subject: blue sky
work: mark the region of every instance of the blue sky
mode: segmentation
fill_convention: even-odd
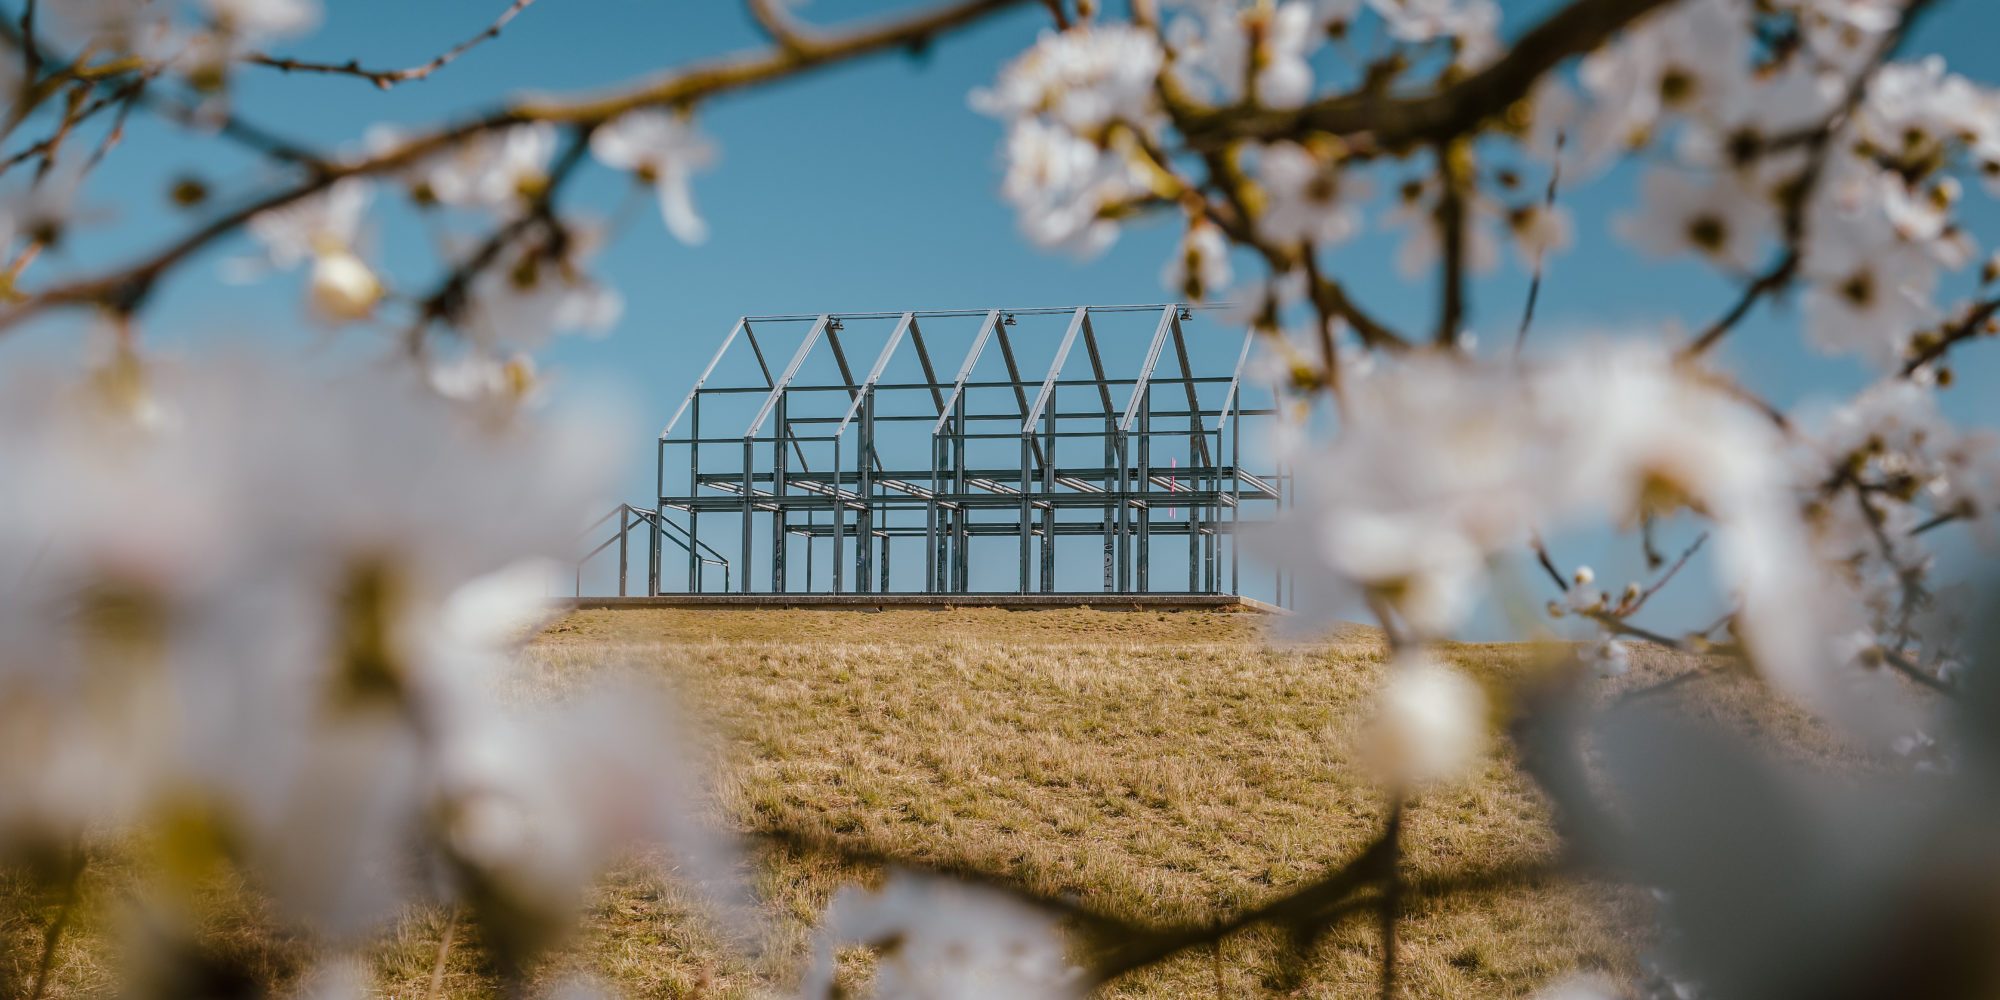
[[[601,270],[626,296],[624,319],[606,338],[562,340],[542,355],[562,399],[618,398],[632,458],[624,492],[638,502],[650,491],[653,436],[738,314],[1154,301],[1164,297],[1157,274],[1178,233],[1169,219],[1131,226],[1111,252],[1089,262],[1036,250],[1023,239],[998,194],[1000,125],[968,110],[965,96],[1032,40],[1047,16],[1032,5],[940,42],[921,57],[887,56],[712,103],[701,122],[722,148],[720,165],[694,182],[697,201],[713,232],[707,245],[686,248],[667,236],[649,199],[624,201],[624,179],[596,170],[576,194],[576,202],[633,212]],[[501,94],[595,88],[761,40],[746,14],[730,0],[540,0],[500,37],[429,80],[381,92],[359,80],[245,70],[236,91],[244,115],[326,148],[354,142],[375,122],[429,123],[489,107]],[[1550,265],[1536,338],[1656,331],[1669,315],[1698,327],[1727,305],[1734,287],[1692,263],[1653,264],[1628,253],[1609,233],[1611,212],[1630,202],[1635,171],[1619,170],[1564,198],[1577,220],[1579,245]],[[142,121],[91,188],[109,223],[54,266],[80,268],[121,260],[188,225],[160,197],[170,177],[196,172],[228,195],[260,181],[254,163]],[[216,340],[318,345],[325,338],[301,322],[293,280],[240,288],[220,283],[221,262],[247,249],[239,244],[208,254],[164,288],[146,322],[147,337],[164,346]],[[323,30],[285,52],[389,66],[420,62],[487,23],[501,0],[331,0]],[[1864,385],[1869,374],[1855,362],[1817,357],[1800,346],[1791,313],[1762,310],[1724,349],[1751,385],[1781,403]],[[1414,329],[1431,323],[1434,289],[1400,279],[1378,213],[1367,234],[1328,262],[1369,308]],[[1985,49],[2000,27],[2000,5],[1986,0],[1945,0],[1912,40],[1907,52],[1938,52],[1976,80],[2000,77]],[[1526,279],[1511,262],[1474,286],[1472,321],[1489,343],[1511,338]],[[378,256],[392,275],[425,267],[421,231],[392,219],[375,236]],[[1614,587],[1638,567],[1635,556],[1588,533],[1566,542]],[[801,14],[826,23],[906,5],[815,0]],[[1968,386],[1948,394],[1950,407],[1984,422],[2000,422],[2000,406]],[[1991,350],[1971,350],[1959,370],[1972,385],[1995,373]],[[1551,5],[1504,0],[1510,34]],[[60,323],[19,339],[59,350],[75,333]],[[2000,244],[1995,213],[1977,208],[1974,233]]]

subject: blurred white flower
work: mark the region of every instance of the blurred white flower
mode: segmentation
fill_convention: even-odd
[[[322,13],[318,0],[202,0],[209,15],[221,30],[246,45],[253,45],[305,33],[317,27]]]
[[[1585,974],[1565,978],[1544,988],[1535,995],[1534,1000],[1623,1000],[1625,994],[1614,982],[1604,976]]]
[[[1163,268],[1161,278],[1162,286],[1187,300],[1196,302],[1215,297],[1228,289],[1233,277],[1229,256],[1229,243],[1217,227],[1204,221],[1198,221],[1187,228],[1177,253],[1169,259]]]
[[[1082,997],[1080,972],[1067,961],[1063,939],[1053,918],[997,891],[945,879],[894,871],[882,888],[870,893],[849,885],[838,892],[825,913],[801,995],[809,1000],[846,996],[834,984],[836,951],[845,946],[862,945],[880,948],[871,996],[875,1000],[977,1000],[994,997],[1048,1000]]]
[[[1277,4],[1232,0],[1188,0],[1179,5],[1194,8],[1190,16],[1176,18],[1169,31],[1174,57],[1172,68],[1175,80],[1207,100],[1233,104],[1253,96],[1260,106],[1285,109],[1301,107],[1311,98],[1315,78],[1310,59],[1325,37],[1328,24],[1351,13],[1352,4],[1327,6],[1307,0],[1283,0]],[[1243,89],[1248,80],[1250,93]]]
[[[666,227],[676,238],[690,245],[705,241],[708,228],[694,207],[690,186],[692,174],[712,166],[716,158],[715,144],[698,132],[690,118],[665,111],[649,109],[631,112],[598,129],[591,137],[592,154],[608,167],[631,172],[655,188]]]
[[[272,264],[281,269],[290,269],[318,254],[355,249],[361,225],[372,197],[372,187],[367,180],[349,177],[334,183],[319,193],[252,217],[247,225],[248,231],[264,248]]]
[[[1399,41],[1416,44],[1442,39],[1453,41],[1459,51],[1458,61],[1463,65],[1475,65],[1488,61],[1497,46],[1500,8],[1493,0],[1366,0],[1383,19],[1391,36]]]
[[[1630,670],[1630,650],[1627,642],[1614,636],[1605,635],[1586,644],[1582,651],[1582,660],[1591,666],[1599,676],[1608,678],[1622,676]]]
[[[1065,127],[1025,118],[1010,129],[1006,146],[1007,168],[1001,193],[1015,206],[1023,233],[1036,245],[1090,256],[1105,250],[1118,236],[1118,224],[1107,214],[1117,205],[1147,192],[1146,179],[1123,148],[1106,149],[1074,135]]]
[[[1450,781],[1465,774],[1477,764],[1488,743],[1486,698],[1479,685],[1458,671],[1423,653],[1402,653],[1390,661],[1368,733],[1367,758],[1383,782],[1398,788],[1413,788]]]
[[[975,110],[1012,123],[1038,116],[1083,135],[1118,120],[1146,128],[1159,114],[1153,85],[1164,56],[1152,33],[1133,25],[1089,22],[1062,32],[1044,32],[1028,51],[1004,67],[994,87],[974,90],[969,101]]]
[[[1603,164],[1610,156],[1651,143],[1669,114],[1701,119],[1717,114],[1752,77],[1748,6],[1733,0],[1692,0],[1671,6],[1640,21],[1613,42],[1584,57],[1577,77],[1589,99],[1586,114],[1572,139],[1585,165]]]
[[[1150,186],[1136,164],[1131,130],[1151,135],[1162,123],[1153,85],[1164,55],[1151,33],[1132,25],[1084,24],[1060,33],[1045,32],[1034,47],[1004,68],[994,87],[972,92],[971,106],[1008,123],[1002,195],[1014,206],[1024,234],[1037,245],[1088,255],[1103,251],[1117,236],[1117,224],[1109,215],[1116,205],[1146,192]]]
[[[548,166],[558,139],[553,125],[538,121],[484,134],[458,145],[421,165],[416,171],[421,189],[440,203],[458,207],[477,207],[505,214],[514,211],[546,185]]]
[[[369,318],[383,295],[382,285],[372,270],[353,253],[341,249],[316,255],[312,268],[309,287],[309,301],[315,313],[323,318],[336,323],[357,322]]]
[[[1304,147],[1290,142],[1278,142],[1258,150],[1253,172],[1267,199],[1256,223],[1258,233],[1283,247],[1305,242],[1326,246],[1347,241],[1361,228],[1360,205],[1369,192],[1365,179],[1344,174],[1339,164],[1323,159]]]
[[[355,253],[361,225],[373,192],[368,181],[347,177],[317,194],[252,217],[246,228],[263,247],[269,265],[287,271],[310,259],[312,264],[307,291],[307,302],[314,316],[336,324],[367,320],[385,293],[378,275]],[[228,276],[239,281],[252,279],[265,267],[261,261],[231,261]]]
[[[1732,174],[1713,174],[1706,184],[1699,184],[1684,171],[1668,168],[1649,169],[1642,181],[1642,200],[1640,212],[1621,216],[1613,223],[1621,236],[1644,252],[1660,258],[1691,252],[1703,256],[1725,267],[1746,272],[1757,266],[1762,252],[1776,232],[1777,214],[1769,198],[1742,185]]]

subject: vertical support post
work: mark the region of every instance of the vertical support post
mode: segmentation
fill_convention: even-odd
[[[1191,496],[1187,509],[1188,551],[1188,590],[1193,593],[1202,589],[1200,558],[1203,542],[1201,531],[1202,523],[1202,509]],[[1200,410],[1191,403],[1189,417],[1190,426],[1188,451],[1190,472],[1189,477],[1190,492],[1200,492],[1202,481],[1196,464],[1198,456],[1206,452],[1200,428]],[[1183,376],[1191,378],[1191,374],[1185,371]]]
[[[1044,594],[1055,590],[1055,529],[1056,525],[1055,488],[1057,411],[1056,388],[1052,383],[1048,390],[1048,404],[1045,414],[1042,489],[1045,506],[1041,517],[1043,536],[1041,545],[1040,590]]]
[[[1149,384],[1143,387],[1139,423],[1138,459],[1136,490],[1145,500],[1138,513],[1137,562],[1137,588],[1140,593],[1150,593],[1149,552],[1150,547],[1151,501],[1150,488],[1151,388]]]
[[[937,496],[940,485],[940,440],[934,432],[929,439],[930,478],[928,482],[930,494],[925,503],[926,521],[925,574],[924,593],[929,594],[938,592],[944,564],[938,531],[939,505]]]
[[[745,438],[743,443],[741,544],[741,575],[738,581],[740,592],[749,594],[754,573],[751,561],[754,502],[753,477],[755,438],[751,436]]]
[[[622,502],[619,508],[618,551],[618,596],[622,597],[627,596],[628,552],[628,544],[630,521],[630,511]]]
[[[774,413],[776,430],[773,441],[773,488],[771,492],[774,506],[771,516],[771,588],[774,593],[787,592],[787,584],[785,559],[788,540],[786,532],[788,516],[785,500],[788,487],[787,478],[788,471],[786,446],[790,437],[787,412],[789,395],[788,388],[780,388]]]
[[[1026,595],[1029,591],[1033,536],[1031,524],[1032,512],[1032,492],[1031,469],[1033,437],[1024,433],[1020,440],[1021,462],[1020,466],[1018,518],[1019,540],[1018,593]]]
[[[691,417],[688,489],[686,495],[691,498],[688,516],[688,592],[697,593],[703,590],[702,567],[698,553],[699,507],[699,490],[700,412],[700,392],[698,388],[691,398],[692,408]]]
[[[878,593],[888,593],[890,589],[891,555],[890,545],[891,537],[885,534],[880,541],[881,548],[880,573]]]
[[[842,478],[842,465],[841,461],[842,439],[836,435],[833,441],[832,483],[834,490],[832,510],[831,573],[831,592],[835,594],[843,593],[844,575],[844,506],[839,495]]]
[[[653,505],[654,517],[648,521],[648,563],[647,596],[658,596],[661,571],[663,534],[661,527],[664,509],[660,499],[664,492],[664,474],[665,444],[663,440],[656,444],[656,486]]]
[[[861,398],[861,420],[857,448],[856,472],[857,490],[862,508],[856,518],[857,550],[856,592],[865,592],[870,589],[874,539],[874,485],[872,475],[874,464],[874,392],[872,386],[864,391]],[[840,491],[836,485],[836,504]]]
[[[1115,424],[1107,406],[1103,444],[1103,454],[1105,475],[1100,484],[1106,496],[1106,501],[1102,509],[1102,590],[1111,593],[1115,588],[1114,566],[1115,548],[1113,534],[1115,503],[1112,498],[1115,484],[1113,474],[1116,458],[1114,446]]]
[[[970,509],[963,500],[967,490],[965,425],[966,405],[964,394],[960,392],[956,399],[952,426],[953,443],[954,493],[960,498],[959,508],[954,517],[953,574],[953,590],[962,593],[969,589],[969,565],[967,549]]]
[[[813,530],[816,526],[816,512],[808,509],[807,526],[805,537],[805,592],[811,592],[814,587],[813,565],[816,542]]]
[[[1231,486],[1233,503],[1231,507],[1229,547],[1230,577],[1230,593],[1241,595],[1240,576],[1240,535],[1242,495],[1240,440],[1240,419],[1231,421],[1230,429],[1231,437],[1229,446]]]
[[[1131,522],[1132,502],[1130,488],[1129,440],[1126,432],[1122,428],[1116,432],[1118,517],[1117,540],[1117,592],[1126,593],[1131,590]]]

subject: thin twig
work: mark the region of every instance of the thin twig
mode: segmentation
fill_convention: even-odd
[[[1532,268],[1532,272],[1514,349],[1515,358],[1520,358],[1533,321],[1544,277],[1546,246],[1538,242]],[[1551,219],[1556,206],[1561,175],[1562,156],[1566,143],[1566,132],[1558,130],[1554,142],[1554,153],[1542,209]]]
[[[1977,337],[1984,333],[1987,322],[2000,312],[2000,296],[1980,302],[1971,312],[1936,340],[1905,363],[1901,373],[1907,378],[1929,364],[1941,358],[1960,342]]]
[[[1620,609],[1621,617],[1633,614],[1640,610],[1652,596],[1664,588],[1701,548],[1710,535],[1703,530],[1662,575],[1640,593],[1630,606]]]
[[[539,99],[513,104],[415,137],[390,149],[356,159],[325,164],[304,180],[241,204],[120,270],[47,288],[0,314],[0,330],[10,329],[51,309],[98,306],[129,313],[142,305],[161,276],[209,245],[231,234],[255,216],[305,199],[348,177],[379,175],[402,169],[474,137],[522,123],[542,121],[582,126],[601,124],[635,109],[688,104],[697,100],[783,80],[834,63],[887,50],[914,46],[1028,0],[960,0],[952,3],[851,28],[806,52],[762,49],[698,63],[659,79],[606,96],[573,100]]]
[[[1457,344],[1464,320],[1467,220],[1465,189],[1470,173],[1470,146],[1463,138],[1455,138],[1435,146],[1440,193],[1436,216],[1443,263],[1441,280],[1439,318],[1433,341],[1439,345],[1449,346]]]
[[[253,53],[244,57],[244,62],[271,67],[287,72],[307,72],[354,76],[369,80],[380,89],[387,90],[401,83],[426,79],[475,47],[499,35],[504,27],[535,0],[512,0],[508,7],[483,30],[423,64],[402,69],[388,70],[371,70],[362,68],[356,59],[341,63],[317,62]]]
[[[1877,651],[1883,662],[1907,678],[1935,692],[1950,696],[1957,696],[1957,689],[1950,684],[1921,669],[1899,653],[1883,647],[1877,647]]]
[[[1788,248],[1776,263],[1762,273],[1747,286],[1732,307],[1680,351],[1683,358],[1699,355],[1712,347],[1736,327],[1760,300],[1788,284],[1799,266],[1800,254],[1796,248]]]

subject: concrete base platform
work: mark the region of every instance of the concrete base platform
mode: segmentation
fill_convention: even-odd
[[[1234,595],[1168,594],[1109,594],[1094,592],[1066,594],[820,594],[798,593],[772,594],[668,594],[656,596],[563,598],[556,601],[560,607],[582,609],[660,608],[758,610],[944,610],[952,608],[993,608],[1011,610],[1087,609],[1109,611],[1197,611],[1285,613],[1283,608],[1251,598]]]

